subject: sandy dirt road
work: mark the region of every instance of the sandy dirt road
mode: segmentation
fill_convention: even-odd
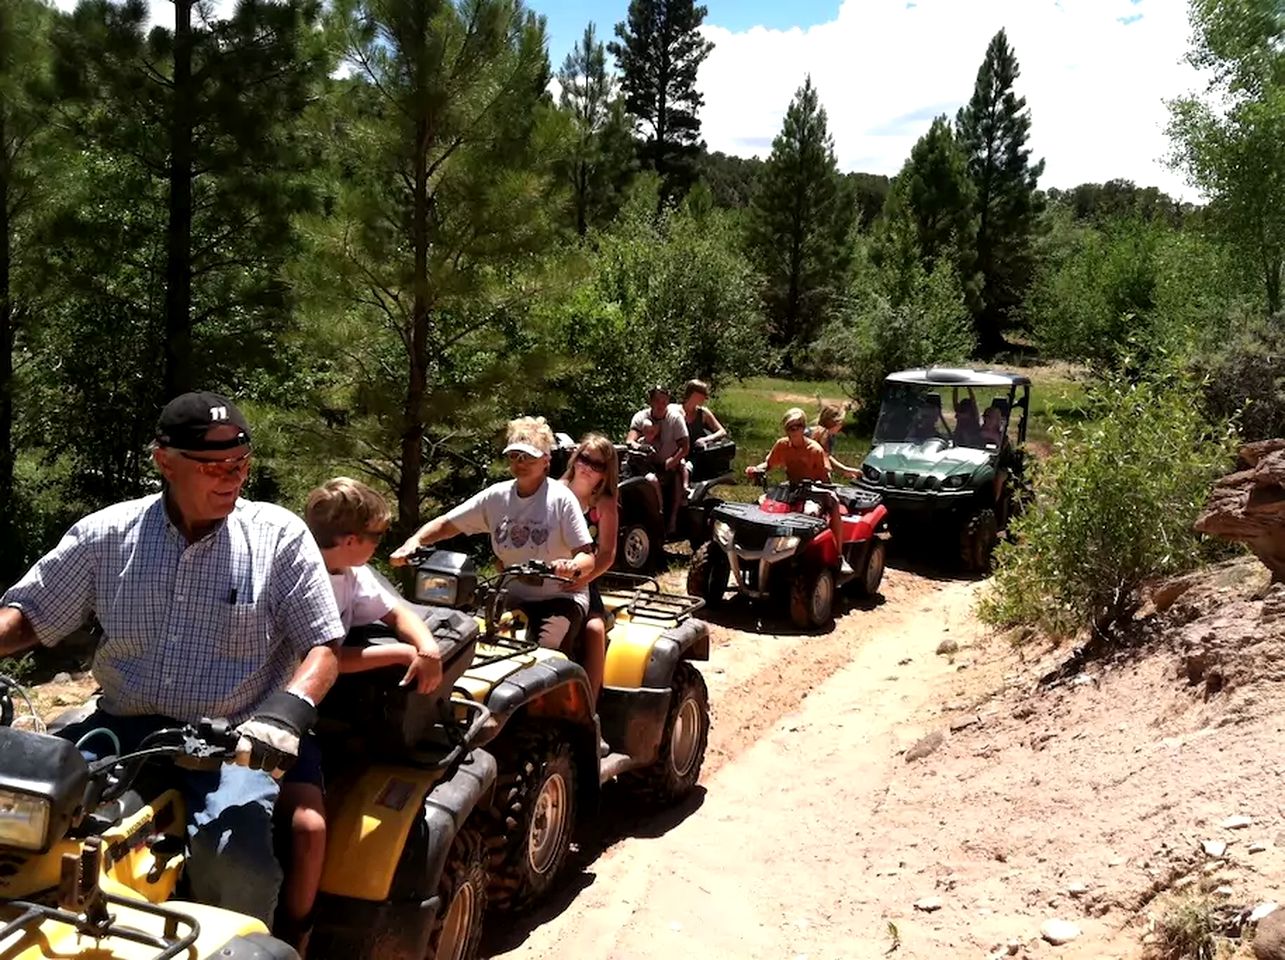
[[[933,893],[933,878],[905,879],[888,844],[876,838],[889,787],[907,768],[901,753],[927,731],[920,718],[940,713],[933,701],[952,696],[959,666],[934,653],[940,641],[975,629],[970,615],[975,583],[936,581],[890,569],[880,604],[847,610],[830,633],[816,636],[778,635],[719,626],[708,668],[714,725],[702,792],[682,810],[654,818],[633,817],[608,797],[603,819],[621,818],[623,830],[589,839],[563,895],[526,922],[492,934],[486,946],[490,957],[670,958],[677,956],[756,958],[858,958],[883,956],[893,943],[886,903],[905,903]],[[900,956],[916,955],[910,932],[899,927]],[[733,612],[727,623],[771,630],[748,622],[750,612]]]

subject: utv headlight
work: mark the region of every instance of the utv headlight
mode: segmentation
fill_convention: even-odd
[[[8,790],[0,790],[0,847],[10,847],[30,851],[40,851],[46,848],[51,806],[49,798],[23,794]]]
[[[729,549],[733,546],[734,540],[734,533],[732,527],[727,523],[717,519],[713,524],[713,532],[714,538],[723,548]]]
[[[882,482],[882,475],[880,470],[873,466],[868,464],[862,464],[862,474],[865,479],[876,484]]]
[[[966,474],[955,474],[945,478],[942,483],[943,489],[960,489],[966,485],[968,478]]]
[[[785,554],[794,552],[797,548],[800,542],[799,536],[774,536],[767,539],[765,546],[765,552],[774,554],[778,553]]]

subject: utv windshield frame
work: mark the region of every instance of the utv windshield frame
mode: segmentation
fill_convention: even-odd
[[[994,453],[1003,447],[1005,441],[1019,445],[1025,442],[1029,417],[1030,378],[997,371],[956,368],[925,368],[896,372],[885,379],[874,437],[874,443],[921,443],[933,440]],[[972,439],[960,438],[955,417],[956,405],[970,397],[974,400],[979,424],[988,408],[996,407],[1000,414],[1000,442],[987,442],[980,432]],[[1016,414],[1016,438],[1010,431]]]

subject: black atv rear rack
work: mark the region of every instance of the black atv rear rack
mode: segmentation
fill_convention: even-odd
[[[686,595],[664,591],[654,577],[610,571],[600,578],[600,592],[613,595],[630,594],[629,600],[623,605],[607,608],[613,613],[628,611],[633,619],[668,620],[681,621],[704,606],[704,600]]]
[[[159,950],[151,960],[170,960],[186,952],[199,938],[200,926],[195,918],[168,907],[102,893],[102,900],[107,904],[122,906],[165,919],[164,933],[159,937],[118,923],[113,915],[105,915],[101,918],[78,914],[49,905],[17,900],[0,900],[0,905],[15,907],[24,911],[18,918],[0,927],[0,944],[15,934],[32,932],[35,927],[48,919],[68,925],[82,934],[97,939],[116,937]],[[184,926],[188,931],[180,936],[179,929]]]

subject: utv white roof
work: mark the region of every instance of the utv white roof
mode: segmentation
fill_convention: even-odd
[[[999,371],[949,367],[926,367],[896,372],[886,376],[886,382],[904,383],[922,385],[1005,387],[1030,384],[1030,379],[1026,376]]]

